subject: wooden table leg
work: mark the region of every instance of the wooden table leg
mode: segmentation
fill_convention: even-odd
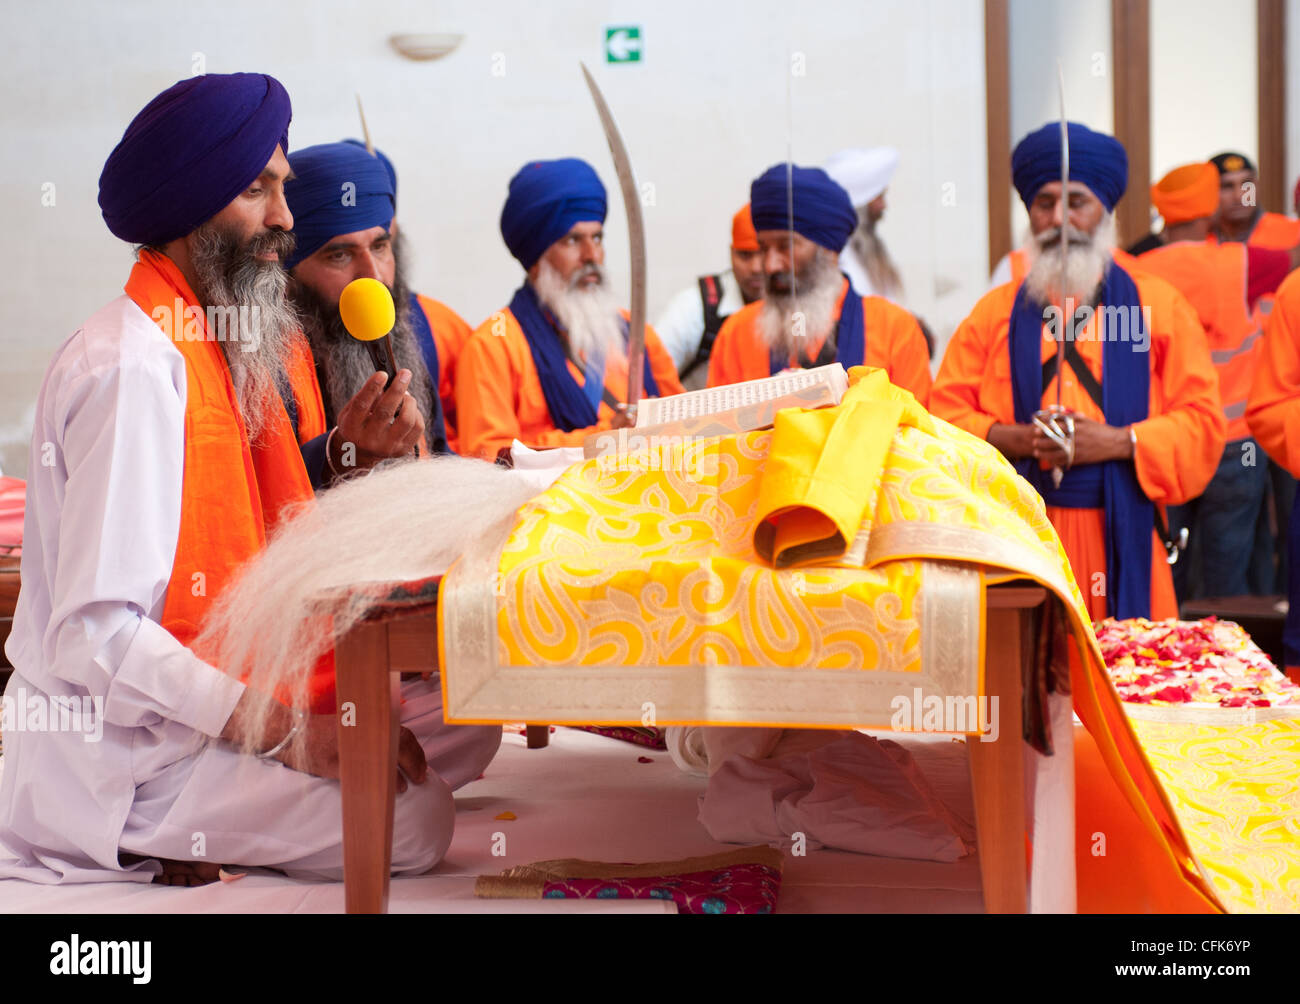
[[[997,708],[998,740],[984,743],[974,736],[967,736],[975,808],[978,850],[985,907],[987,913],[1025,913],[1027,906],[1025,828],[1024,745],[1022,735],[1022,662],[1032,651],[1027,634],[1030,612],[1023,609],[987,609],[985,694],[999,697]]]
[[[526,724],[526,748],[535,749],[546,748],[549,744],[550,726],[545,724]]]
[[[337,640],[335,653],[339,718],[340,779],[342,800],[345,900],[347,913],[383,913],[387,911],[393,835],[400,678],[390,671],[387,625],[362,623]]]

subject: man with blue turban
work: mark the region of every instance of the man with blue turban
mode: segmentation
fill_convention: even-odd
[[[1094,618],[1177,617],[1178,611],[1169,563],[1178,549],[1167,533],[1164,510],[1199,495],[1213,476],[1224,447],[1226,427],[1205,334],[1194,309],[1172,285],[1142,270],[1136,260],[1116,249],[1113,210],[1128,182],[1127,156],[1119,141],[1076,123],[1069,123],[1070,191],[1062,193],[1061,126],[1052,122],[1022,139],[1012,157],[1013,181],[1028,212],[1033,236],[1026,275],[986,293],[951,338],[934,387],[932,412],[996,446],[1041,493]],[[1073,418],[1073,457],[1033,423],[1034,412],[1054,406],[1059,402]],[[1058,332],[1064,341],[1064,372],[1058,372]],[[1053,484],[1051,467],[1065,470],[1059,486]]]
[[[580,159],[529,162],[512,178],[499,225],[504,241],[527,275],[507,307],[491,316],[473,334],[461,354],[456,383],[462,454],[494,459],[516,439],[531,448],[578,446],[593,432],[630,425],[623,402],[628,382],[627,338],[628,319],[615,300],[605,277],[604,225],[607,209],[606,190],[593,168]],[[682,392],[674,364],[655,332],[647,325],[643,397],[654,397]]]
[[[931,380],[928,347],[917,320],[908,312],[879,296],[859,297],[840,268],[839,257],[859,222],[848,193],[821,169],[777,163],[751,184],[751,211],[764,270],[764,297],[730,316],[720,330],[710,358],[709,386],[765,378],[790,368],[809,368],[838,362],[847,367],[865,365],[884,369],[894,384],[911,392],[924,406],[928,401]]]
[[[455,368],[459,352],[472,330],[456,312],[442,303],[409,290],[404,272],[405,244],[395,219],[396,173],[390,161],[378,150],[372,154],[354,140],[299,149],[288,157],[293,174],[284,189],[294,220],[295,250],[285,263],[291,274],[289,294],[299,313],[316,363],[327,421],[373,376],[376,368],[367,345],[349,336],[337,308],[342,290],[356,278],[376,278],[393,293],[398,319],[390,337],[398,366],[412,371],[408,392],[416,399],[425,427],[425,445],[433,454],[456,450]]]
[[[289,707],[208,661],[195,647],[203,621],[242,567],[258,555],[281,515],[312,501],[314,484],[349,440],[362,461],[406,455],[423,428],[402,378],[386,391],[379,377],[342,408],[331,444],[310,360],[285,295],[293,222],[284,197],[290,100],[280,82],[261,73],[194,76],[167,89],[137,114],[102,170],[98,199],[109,230],[138,249],[124,293],[94,314],[56,352],[40,390],[34,422],[20,598],[6,651],[15,668],[5,693],[5,767],[0,782],[0,875],[47,883],[113,881],[198,885],[217,878],[220,865],[273,867],[304,876],[341,877],[343,861],[334,684],[333,658],[322,659],[310,677],[310,707]],[[442,724],[437,688],[407,691],[399,765],[414,784],[397,800],[395,870],[424,872],[446,852],[455,818],[451,787],[477,776],[494,751]],[[9,710],[77,708],[66,727],[12,728]]]

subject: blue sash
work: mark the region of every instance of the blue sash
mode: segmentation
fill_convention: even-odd
[[[440,370],[437,348],[429,320],[415,293],[410,293],[410,317],[415,339],[421,350],[431,384],[433,411],[433,426],[426,429],[426,440],[432,454],[451,453],[447,441],[444,415],[439,392]]]
[[[865,365],[865,348],[864,315],[862,298],[856,294],[848,277],[844,274],[843,279],[850,284],[845,294],[835,332],[836,360],[847,369],[853,366]],[[781,354],[779,350],[773,350],[770,359],[770,374],[775,375],[788,367],[789,357]]]
[[[584,383],[580,388],[567,366],[568,358],[558,332],[559,325],[542,306],[530,284],[525,282],[513,296],[509,308],[521,327],[534,361],[552,422],[558,429],[568,432],[597,424],[599,407],[604,390],[604,359],[589,360],[584,373]],[[659,397],[659,391],[647,358],[643,371],[643,385],[645,397]],[[623,329],[626,344],[628,325],[624,320]]]
[[[1290,516],[1287,540],[1288,564],[1288,594],[1289,606],[1284,624],[1283,641],[1284,667],[1300,667],[1300,492],[1297,493]]]
[[[1106,594],[1108,615],[1119,618],[1150,617],[1153,506],[1139,484],[1133,462],[1116,460],[1094,465],[1086,465],[1067,471],[1059,489],[1052,488],[1050,473],[1031,457],[1014,463],[1019,473],[1034,486],[1048,505],[1078,508],[1105,507],[1107,575]],[[1103,341],[1102,370],[1103,415],[1107,424],[1121,427],[1146,419],[1149,411],[1150,362],[1147,353],[1136,351],[1135,345],[1149,344],[1149,333],[1131,330],[1127,341],[1110,338],[1100,315],[1096,320],[1096,329]],[[1010,320],[1009,346],[1016,423],[1031,423],[1033,413],[1043,407],[1043,375],[1042,352],[1044,309],[1028,300],[1023,283],[1017,293]],[[1128,308],[1137,325],[1144,324],[1136,285],[1127,272],[1112,261],[1107,267],[1100,302],[1108,306]],[[1073,335],[1073,319],[1068,319],[1067,338]]]

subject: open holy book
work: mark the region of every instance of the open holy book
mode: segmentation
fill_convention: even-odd
[[[817,408],[838,405],[848,387],[847,373],[840,363],[808,369],[785,371],[772,377],[641,401],[638,405],[635,429],[612,430],[594,434],[584,440],[584,456],[588,458],[632,450],[655,437],[711,437],[764,428],[772,425],[777,411],[786,408]]]

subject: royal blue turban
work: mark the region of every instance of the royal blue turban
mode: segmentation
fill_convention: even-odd
[[[1070,157],[1069,172],[1071,181],[1084,183],[1110,212],[1126,190],[1128,174],[1128,162],[1124,146],[1112,136],[1094,131],[1079,123],[1069,122],[1068,127]],[[1013,181],[1027,209],[1044,184],[1060,180],[1062,164],[1060,122],[1048,124],[1024,137],[1016,147],[1012,156],[1012,173]]]
[[[548,248],[567,233],[575,223],[589,221],[604,222],[607,212],[606,190],[593,168],[581,159],[565,158],[552,161],[535,161],[527,164],[510,180],[508,197],[502,211],[500,225],[503,238],[512,255],[518,259],[525,269],[530,269]]]
[[[384,154],[382,150],[375,148],[374,155],[383,165],[389,176],[393,191],[395,200],[397,188],[397,177],[395,169],[390,159]],[[365,143],[359,139],[349,138],[343,142],[365,149]]]
[[[377,157],[366,152],[364,147],[345,142],[315,145],[296,151],[288,157],[294,176],[285,186],[285,195],[294,220],[295,250],[284,264],[290,270],[335,237],[380,226],[389,229],[395,212],[395,193],[389,171]]]
[[[838,253],[847,243],[858,223],[858,218],[847,192],[822,169],[794,166],[792,170],[793,198],[793,227],[795,232],[821,246]],[[773,165],[751,184],[751,214],[756,231],[790,229],[790,202],[787,184],[787,164]]]
[[[287,153],[287,134],[291,116],[290,98],[282,85],[269,75],[250,73],[200,75],[179,82],[154,98],[133,120],[106,162],[99,181],[99,205],[111,233],[130,243],[157,246],[184,236],[223,210],[262,173],[278,146]]]

